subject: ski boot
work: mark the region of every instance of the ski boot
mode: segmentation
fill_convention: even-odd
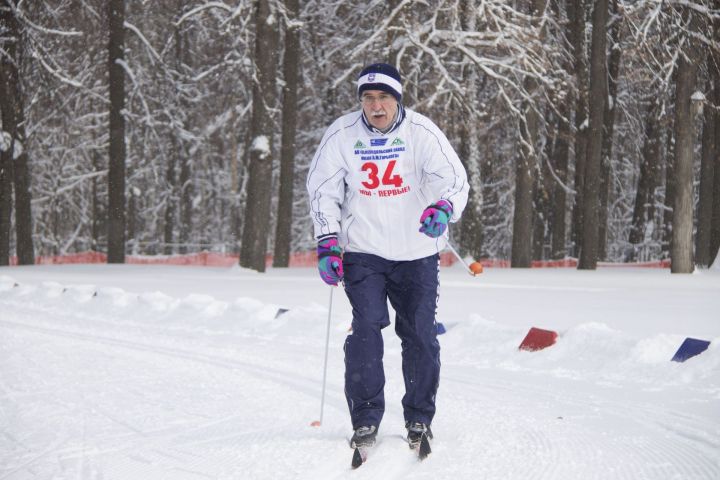
[[[354,433],[350,442],[350,448],[368,448],[373,446],[376,442],[377,430],[377,426],[361,426],[356,429]]]

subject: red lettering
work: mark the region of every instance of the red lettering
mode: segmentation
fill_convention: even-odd
[[[360,183],[367,189],[374,189],[379,187],[381,183],[379,176],[379,169],[378,165],[372,162],[367,162],[362,165],[361,170],[367,172],[368,176],[367,180]],[[397,187],[401,187],[403,182],[402,176],[398,174],[392,174],[397,160],[392,160],[387,163],[382,176],[382,185],[391,185]]]

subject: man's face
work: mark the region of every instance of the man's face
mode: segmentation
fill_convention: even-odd
[[[390,126],[396,115],[398,110],[398,103],[394,96],[386,92],[378,90],[365,90],[361,97],[362,108],[370,124],[374,127],[380,130],[384,130]]]

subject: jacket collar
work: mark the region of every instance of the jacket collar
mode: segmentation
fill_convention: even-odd
[[[361,112],[362,120],[365,126],[370,132],[382,135],[386,135],[389,134],[398,128],[404,120],[406,116],[405,110],[402,104],[398,102],[398,107],[397,114],[395,120],[388,129],[384,132],[372,126],[365,115],[364,111]]]

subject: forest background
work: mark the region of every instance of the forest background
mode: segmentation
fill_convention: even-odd
[[[444,130],[465,164],[471,185],[470,201],[460,224],[452,228],[452,240],[462,252],[476,258],[509,259],[513,267],[530,267],[532,260],[579,258],[578,268],[594,269],[598,261],[629,262],[671,259],[673,272],[689,272],[712,263],[720,245],[720,4],[717,0],[434,0],[344,1],[322,0],[0,0],[0,265],[33,263],[37,256],[90,251],[106,252],[109,263],[123,263],[127,254],[155,255],[208,251],[239,253],[240,265],[264,272],[268,253],[277,267],[287,266],[292,253],[315,249],[304,184],[308,165],[326,128],[338,115],[359,109],[354,80],[364,64],[380,61],[396,64],[403,76],[405,105],[429,116]]]

